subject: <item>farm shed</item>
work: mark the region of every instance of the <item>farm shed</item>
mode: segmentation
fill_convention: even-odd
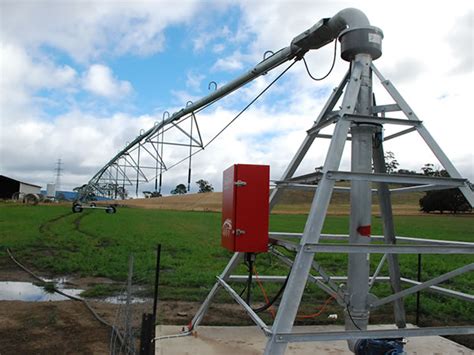
[[[36,194],[41,194],[41,186],[35,185],[30,183],[24,182],[2,175],[0,175],[0,198],[5,199],[10,199],[14,193],[19,192],[25,194],[31,193]]]

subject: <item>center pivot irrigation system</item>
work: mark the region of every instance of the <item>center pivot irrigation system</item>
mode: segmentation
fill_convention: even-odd
[[[398,254],[474,254],[474,243],[422,239],[396,236],[390,195],[412,191],[459,188],[469,203],[474,206],[474,195],[467,180],[463,178],[392,83],[384,77],[372,62],[381,56],[383,33],[379,28],[371,26],[366,16],[357,9],[344,9],[331,18],[323,19],[293,39],[290,45],[265,59],[250,71],[198,101],[169,116],[139,136],[94,175],[84,190],[84,199],[88,192],[117,193],[118,183],[132,183],[126,172],[131,169],[136,175],[136,183],[147,177],[140,165],[140,152],[144,151],[155,158],[155,181],[156,190],[166,167],[163,158],[164,134],[170,128],[178,129],[188,138],[189,160],[195,148],[204,148],[195,116],[199,111],[260,76],[288,61],[300,61],[308,51],[318,49],[337,39],[341,42],[341,58],[350,63],[349,70],[332,93],[280,180],[274,182],[275,187],[268,198],[268,166],[237,165],[224,172],[222,245],[235,252],[183,335],[189,334],[199,325],[218,290],[224,289],[240,304],[268,338],[265,350],[266,355],[283,355],[289,342],[346,340],[353,353],[369,353],[370,348],[381,347],[392,354],[403,353],[402,337],[460,334],[474,334],[474,326],[407,328],[403,299],[422,290],[426,290],[468,302],[474,302],[474,296],[438,286],[442,282],[473,270],[474,262],[423,282],[404,278],[400,273]],[[416,131],[449,174],[450,178],[392,174],[386,172],[383,143]],[[282,296],[272,326],[267,325],[257,314],[259,310],[251,307],[249,292],[245,301],[230,285],[239,282],[252,282],[257,276],[250,273],[257,255],[263,252],[270,252],[290,269],[287,276],[258,276],[261,282],[280,282]],[[293,331],[293,325],[307,283],[314,283],[345,310],[345,331],[298,333]],[[268,215],[284,189],[301,189],[314,191],[314,197],[303,233],[268,232]],[[351,210],[349,235],[321,234],[331,196],[334,190],[350,193]],[[294,175],[316,138],[331,139],[321,174]],[[317,253],[348,253],[348,276],[331,276],[317,261]],[[396,329],[368,330],[369,312],[389,303],[393,304]],[[384,235],[371,235],[371,209],[373,194],[378,194]],[[375,75],[392,102],[376,105],[372,81]],[[339,171],[346,140],[351,142],[351,171]],[[389,282],[392,292],[390,296],[377,296],[371,288],[377,282]],[[383,254],[380,264],[370,275],[370,253]],[[231,274],[244,261],[249,268],[249,275],[235,275]],[[383,136],[385,125],[396,127],[394,134]],[[183,129],[179,124],[190,118],[190,133]],[[350,181],[350,187],[336,187],[336,181]],[[388,263],[388,276],[381,276],[384,263]],[[396,113],[403,118],[385,117],[390,112]],[[325,128],[333,130],[331,135],[320,133]],[[312,177],[317,180],[318,184],[308,184]],[[132,152],[137,153],[138,159],[132,158]],[[291,257],[284,249],[292,251]]]

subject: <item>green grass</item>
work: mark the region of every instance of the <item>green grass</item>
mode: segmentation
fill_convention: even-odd
[[[80,214],[72,214],[69,207],[59,206],[36,206],[0,205],[0,246],[11,248],[19,259],[34,269],[59,275],[101,276],[124,282],[126,277],[128,256],[133,253],[135,264],[134,281],[150,287],[154,279],[155,249],[158,243],[162,244],[160,287],[160,298],[191,301],[202,301],[232,254],[220,247],[220,214],[208,212],[186,212],[122,208],[113,216],[98,210],[86,210]],[[401,216],[395,217],[397,235],[454,240],[473,241],[474,219],[470,216],[439,216]],[[461,322],[473,321],[474,306],[468,303],[423,293],[423,310],[428,315],[441,319],[454,319]],[[455,256],[424,255],[422,280],[451,270],[473,261],[472,256],[459,255]],[[302,232],[306,219],[306,215],[272,215],[270,224],[272,231]],[[317,256],[318,262],[332,275],[344,275],[347,271],[347,256],[343,254],[322,254]],[[257,269],[260,274],[287,274],[287,268],[279,264],[276,259],[268,254],[261,254],[257,259]],[[349,216],[327,216],[324,228],[325,233],[347,233]],[[474,294],[474,278],[472,273],[461,275],[442,286]],[[417,255],[402,255],[400,259],[402,276],[416,279]],[[319,301],[322,296],[313,286],[308,286],[307,302],[312,303],[315,296]],[[373,289],[378,296],[388,295],[390,291],[388,286],[381,284]],[[101,287],[89,291],[93,295],[111,293],[115,288]],[[373,234],[381,234],[381,220],[373,217]],[[411,296],[406,299],[407,311],[413,313],[415,297]],[[377,265],[380,255],[371,255],[372,272]],[[9,263],[5,252],[0,253],[0,265]],[[273,294],[277,289],[277,285],[268,287],[268,293]],[[241,265],[239,271],[245,274],[245,267]],[[220,301],[229,300],[225,296],[221,296]],[[259,291],[255,289],[256,296],[260,297]],[[386,265],[382,272],[387,274]]]

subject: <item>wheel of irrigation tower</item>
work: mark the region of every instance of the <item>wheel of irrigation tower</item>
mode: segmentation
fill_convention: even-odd
[[[73,214],[74,213],[81,213],[83,210],[82,206],[80,204],[76,203],[74,203],[72,207]]]
[[[116,208],[113,206],[108,206],[105,211],[107,212],[105,213],[111,214],[115,214],[116,212]]]

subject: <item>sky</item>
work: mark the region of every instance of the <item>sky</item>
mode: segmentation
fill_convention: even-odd
[[[346,7],[357,7],[365,13],[372,24],[384,31],[383,56],[374,62],[386,78],[390,79],[464,177],[474,180],[473,124],[471,111],[473,72],[473,1],[432,2],[414,1],[320,1],[316,0],[210,1],[195,0],[173,1],[44,1],[0,0],[0,174],[44,186],[54,180],[57,159],[62,161],[61,189],[70,190],[85,183],[127,143],[162,119],[164,111],[174,112],[209,93],[208,83],[214,81],[220,86],[244,73],[261,61],[266,50],[276,51],[289,45],[292,39],[324,17],[330,17]],[[308,76],[301,61],[297,63],[261,98],[211,145],[193,158],[193,182],[204,178],[220,191],[223,170],[234,163],[270,164],[272,179],[279,179],[331,92],[341,80],[349,65],[342,60],[338,47],[335,67],[327,79],[315,83]],[[197,115],[204,144],[282,71],[286,63]],[[418,171],[426,163],[440,164],[415,132],[386,143],[385,149],[394,153],[400,167]],[[329,45],[304,56],[313,75],[322,76],[329,70],[333,55],[333,46]],[[317,140],[298,171],[310,172],[323,164],[328,142]],[[164,193],[187,180],[187,164],[183,163],[164,173]],[[182,157],[178,149],[167,148],[165,155],[170,164]],[[379,85],[374,87],[378,103],[392,103]],[[348,145],[340,169],[347,170],[351,166]],[[152,184],[144,184],[139,191],[148,190]]]

